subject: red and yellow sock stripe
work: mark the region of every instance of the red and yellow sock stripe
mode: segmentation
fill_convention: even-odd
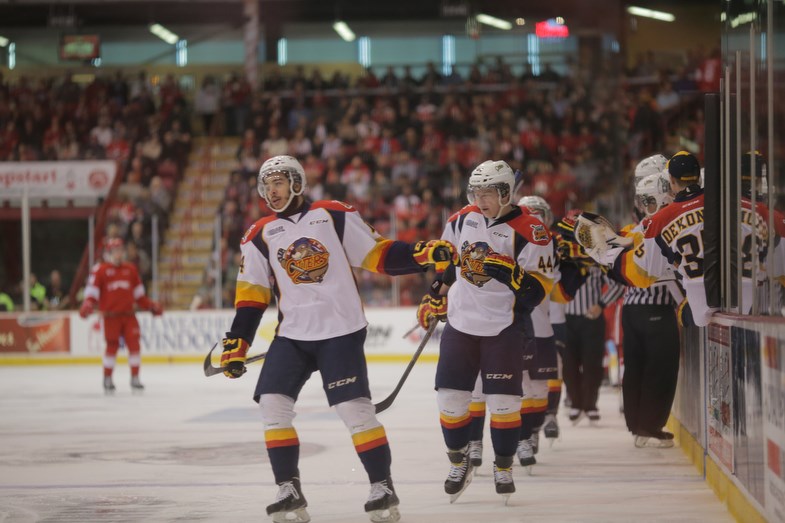
[[[519,413],[515,412],[516,413],[502,414],[491,414],[490,428],[494,429],[513,429],[521,426],[521,418]]]
[[[469,411],[472,418],[484,417],[486,410],[486,402],[471,402],[469,406]]]
[[[383,426],[380,426],[375,428],[357,433],[352,435],[353,443],[358,454],[388,444],[385,430]]]
[[[294,446],[300,445],[296,430],[292,427],[286,428],[265,430],[265,442],[268,449],[281,447]]]
[[[534,398],[532,399],[526,399],[522,400],[520,414],[529,414],[541,412],[545,412],[547,410],[547,406],[548,402],[547,398]]]
[[[471,423],[471,416],[468,411],[466,414],[456,417],[440,414],[440,422],[443,428],[450,429],[456,429],[464,427]]]

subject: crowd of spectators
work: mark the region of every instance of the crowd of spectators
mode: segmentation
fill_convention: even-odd
[[[223,219],[222,262],[225,305],[232,303],[238,240],[249,225],[269,212],[254,191],[258,166],[269,157],[285,153],[297,157],[304,166],[311,199],[338,199],[353,205],[381,234],[407,241],[440,236],[447,217],[466,204],[465,189],[470,170],[485,159],[504,160],[522,174],[521,194],[539,194],[547,199],[558,217],[572,207],[601,205],[606,193],[617,192],[623,181],[615,179],[619,170],[629,170],[636,160],[655,152],[681,149],[685,137],[700,146],[702,117],[694,101],[699,90],[695,74],[657,69],[614,74],[606,70],[573,69],[562,75],[546,64],[538,77],[527,67],[517,77],[501,59],[486,66],[473,66],[465,79],[456,72],[443,77],[431,63],[420,78],[414,78],[408,66],[399,75],[391,66],[380,76],[370,69],[352,85],[339,73],[327,81],[316,68],[308,74],[299,66],[290,77],[273,71],[255,93],[239,77],[232,77],[222,92],[225,132],[241,136],[235,169],[220,212]],[[369,305],[394,304],[389,279],[358,271],[357,281]],[[398,304],[416,304],[425,283],[422,277],[399,278]],[[204,87],[215,88],[210,79]]]
[[[123,176],[116,195],[108,209],[105,237],[120,237],[126,241],[129,259],[137,263],[143,278],[147,281],[151,275],[151,223],[154,216],[158,217],[161,231],[165,228],[176,184],[185,167],[191,144],[191,121],[185,96],[172,75],[168,75],[154,86],[143,71],[131,77],[119,71],[110,77],[99,73],[87,84],[77,83],[69,72],[61,76],[32,79],[22,76],[12,83],[6,82],[0,71],[0,161],[52,161],[108,159],[117,161]],[[7,294],[21,304],[21,284],[7,283]],[[49,300],[35,300],[34,307],[50,308]],[[57,307],[62,308],[62,301],[58,299]]]
[[[638,159],[652,153],[680,148],[685,141],[701,149],[702,117],[699,106],[690,102],[704,88],[706,56],[673,71],[656,67],[650,54],[642,57],[633,69],[621,73],[600,68],[543,66],[536,75],[528,65],[517,75],[502,59],[473,66],[464,74],[442,75],[432,63],[416,78],[408,67],[371,70],[353,80],[339,72],[326,79],[318,68],[297,67],[290,75],[273,69],[255,92],[240,73],[221,80],[208,75],[188,100],[171,74],[153,86],[143,71],[131,77],[119,72],[110,77],[98,75],[87,85],[76,84],[68,73],[59,79],[18,80],[12,85],[0,79],[0,161],[19,161],[111,158],[124,165],[125,178],[109,209],[107,235],[127,239],[130,258],[138,264],[144,279],[149,279],[151,270],[150,218],[157,216],[163,232],[177,182],[186,164],[192,133],[192,119],[203,134],[238,136],[237,163],[220,210],[224,227],[220,247],[224,307],[232,304],[239,240],[247,226],[269,212],[255,191],[257,168],[265,159],[280,154],[296,155],[305,168],[311,199],[341,199],[356,207],[381,234],[409,241],[440,236],[446,217],[466,204],[465,189],[470,169],[486,159],[504,160],[521,173],[521,194],[539,194],[549,201],[557,217],[573,207],[601,206],[606,193],[623,183],[615,177]],[[369,305],[412,304],[418,300],[424,281],[420,276],[400,278],[398,299],[391,298],[389,279],[359,272],[357,281]],[[205,275],[205,290],[215,283],[212,275]],[[201,306],[215,305],[208,298]]]

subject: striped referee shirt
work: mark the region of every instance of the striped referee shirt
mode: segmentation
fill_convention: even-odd
[[[594,265],[588,268],[589,273],[587,278],[577,291],[573,300],[568,303],[566,309],[566,314],[582,316],[594,305],[599,304],[604,307],[620,298],[624,292],[625,288],[623,285],[607,277],[599,266]],[[607,284],[607,288],[604,294],[602,290],[604,284]]]
[[[627,287],[626,292],[624,296],[623,305],[667,305],[676,306],[675,301],[670,291],[666,285],[655,285],[648,288]]]

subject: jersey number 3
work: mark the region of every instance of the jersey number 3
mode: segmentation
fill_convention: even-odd
[[[689,234],[679,238],[675,243],[682,257],[682,263],[684,263],[684,271],[688,278],[697,278],[703,276],[703,251],[702,238],[694,234]]]

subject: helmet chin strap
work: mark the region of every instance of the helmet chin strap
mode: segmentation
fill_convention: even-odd
[[[267,204],[273,212],[277,213],[281,213],[285,211],[289,206],[295,197],[296,195],[290,190],[289,198],[281,209],[277,209],[273,206],[267,194],[265,194],[265,200]]]
[[[500,195],[499,200],[500,207],[494,219],[494,220],[498,220],[508,212],[512,209],[511,202],[511,197],[508,197],[508,203],[502,203],[502,198]]]

